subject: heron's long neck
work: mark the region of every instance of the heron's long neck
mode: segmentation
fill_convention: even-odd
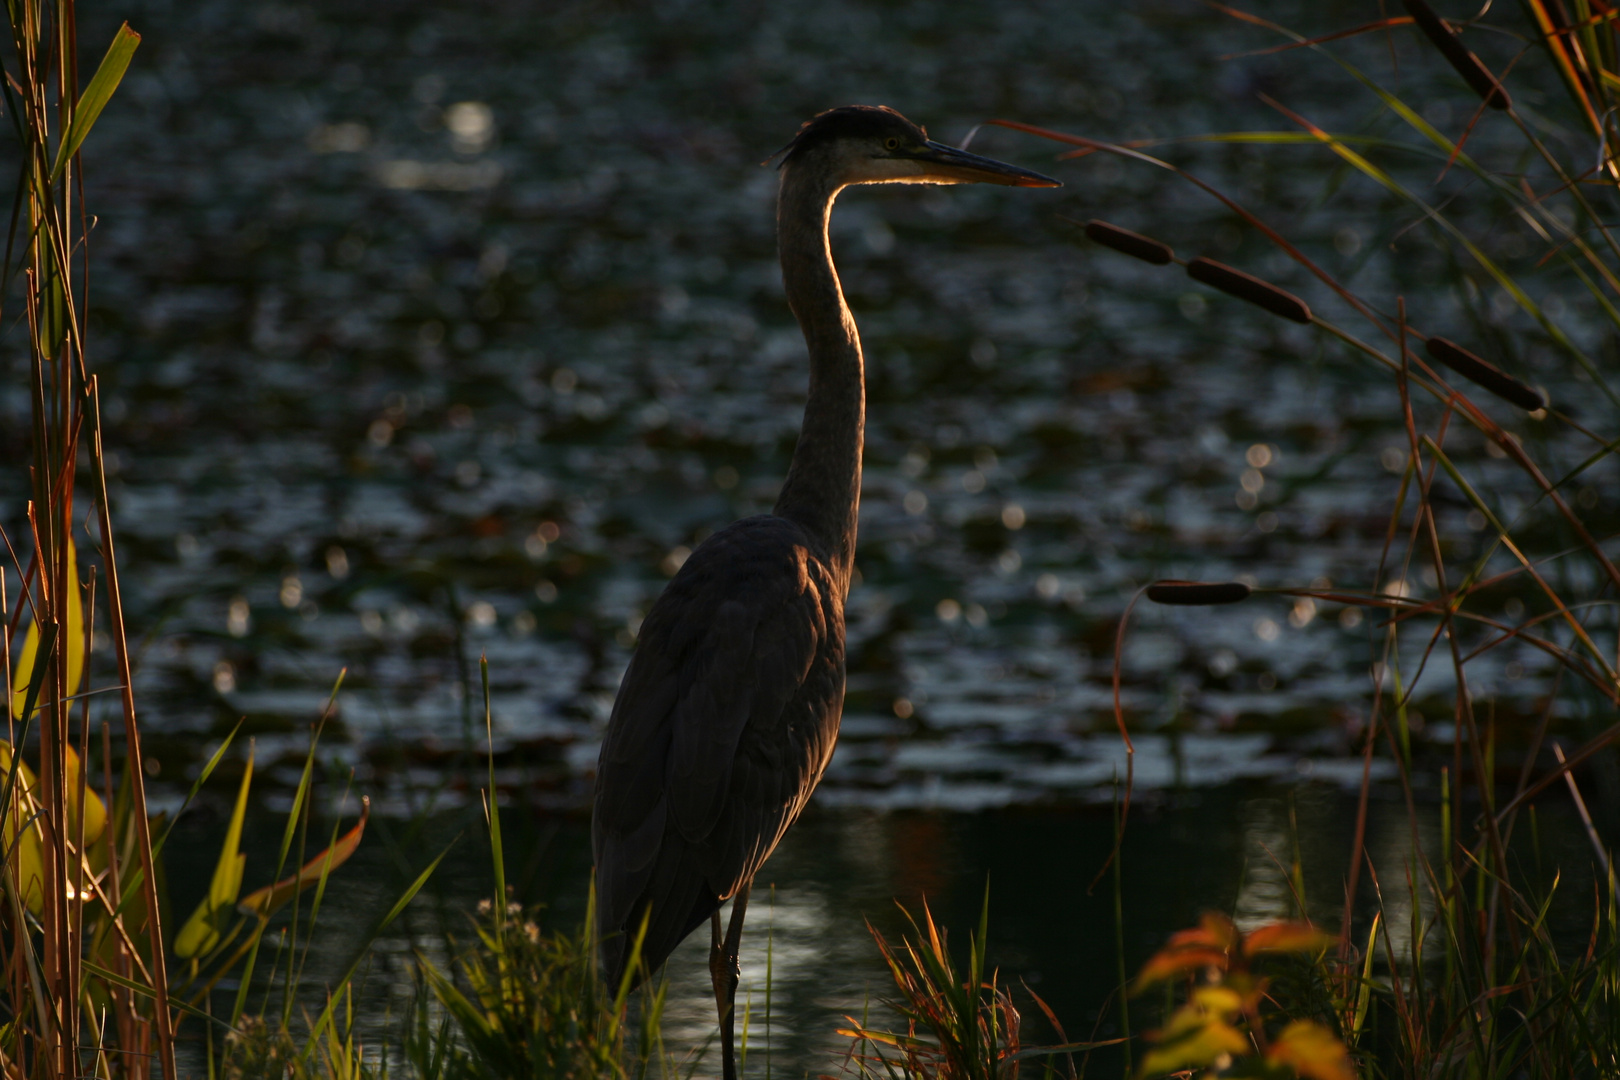
[[[795,174],[791,162],[783,176],[778,205],[778,240],[787,298],[807,341],[810,364],[809,392],[800,436],[774,513],[803,525],[824,542],[846,587],[854,559],[864,431],[864,360],[857,329],[843,296],[829,248],[827,222],[838,187],[818,176]]]

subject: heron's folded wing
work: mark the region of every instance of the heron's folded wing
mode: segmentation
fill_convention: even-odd
[[[733,754],[721,808],[702,843],[695,845],[694,857],[704,866],[705,877],[720,895],[729,895],[754,875],[802,809],[825,769],[835,740],[842,698],[843,672],[841,642],[829,636],[825,607],[818,603],[817,589],[779,611],[773,627],[755,636],[771,640],[774,647],[757,651],[760,670],[791,673],[755,695],[754,706]]]
[[[615,834],[627,834],[638,830],[663,799],[664,781],[671,734],[671,718],[681,691],[679,666],[666,651],[642,648],[635,653],[623,679],[599,756],[594,799],[594,815],[598,830],[604,828]]]
[[[671,752],[670,796],[673,816],[717,895],[728,896],[758,868],[802,807],[821,772],[834,735],[842,687],[841,652],[830,639],[826,585],[811,575],[799,579],[755,612],[756,622],[745,672],[738,670],[729,681],[746,683],[746,693],[733,696],[728,724],[703,727],[708,739],[698,739],[699,726],[677,722]],[[684,775],[675,771],[682,763],[690,766]]]
[[[726,807],[746,728],[763,737],[750,740],[773,754],[785,753],[779,729],[784,708],[800,691],[827,634],[822,591],[789,551],[789,561],[774,573],[755,577],[753,591],[719,605],[700,646],[688,655],[682,691],[673,718],[667,785],[674,820],[685,838],[696,843],[711,834]],[[784,761],[778,765],[791,771],[792,766]]]

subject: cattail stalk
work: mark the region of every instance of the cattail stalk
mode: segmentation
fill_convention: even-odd
[[[1547,401],[1542,393],[1496,367],[1475,354],[1444,338],[1431,336],[1426,342],[1426,350],[1431,357],[1505,401],[1531,412],[1545,408]]]
[[[1495,76],[1478,57],[1464,46],[1456,33],[1430,6],[1425,0],[1403,0],[1403,4],[1417,26],[1471,88],[1490,106],[1497,109],[1508,109],[1511,104],[1510,97]]]
[[[1290,293],[1257,277],[1217,261],[1199,257],[1187,263],[1187,273],[1193,279],[1244,300],[1283,318],[1302,324],[1309,324],[1312,320],[1310,309],[1304,301]]]
[[[1158,581],[1148,586],[1146,593],[1147,598],[1157,603],[1169,605],[1201,606],[1237,603],[1247,599],[1251,594],[1251,587],[1240,582],[1203,582],[1167,579]]]
[[[1155,265],[1166,265],[1174,260],[1174,252],[1168,245],[1130,230],[1093,218],[1085,226],[1085,233],[1092,241],[1122,253]]]

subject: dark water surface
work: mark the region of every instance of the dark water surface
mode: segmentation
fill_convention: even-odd
[[[127,17],[145,36],[135,67],[84,152],[94,213],[91,360],[105,381],[129,620],[143,641],[137,690],[170,803],[223,733],[244,716],[269,786],[284,785],[339,669],[349,670],[326,753],[399,829],[474,736],[475,657],[490,658],[496,749],[514,811],[561,824],[540,870],[562,911],[583,902],[586,800],[599,737],[643,613],[686,551],[724,522],[769,508],[792,451],[805,383],[803,349],[774,265],[772,152],[821,107],[888,102],[952,143],[997,114],[1119,140],[1282,125],[1254,96],[1261,89],[1327,124],[1398,135],[1350,80],[1296,56],[1219,60],[1274,41],[1194,4],[385,3],[146,2],[88,12],[87,42]],[[1116,623],[1136,587],[1161,576],[1370,587],[1406,451],[1392,383],[1316,333],[1081,241],[1065,219],[1109,218],[1279,280],[1337,319],[1345,309],[1212,201],[1162,173],[1105,159],[1055,164],[1050,143],[986,128],[973,148],[1063,177],[1064,190],[920,189],[848,192],[833,216],[834,250],[869,356],[870,411],[844,737],[811,815],[768,868],[777,890],[777,1034],[795,1076],[877,968],[860,919],[925,891],[965,930],[991,874],[997,956],[1086,1026],[1114,979],[1109,912],[1083,890],[1101,861],[1120,749],[1109,683]],[[1285,799],[1296,788],[1316,899],[1334,905],[1380,633],[1339,610],[1267,598],[1227,609],[1138,609],[1122,664],[1143,810],[1127,853],[1131,948],[1141,951],[1208,905],[1272,914],[1281,896],[1256,845],[1287,842]],[[1401,292],[1429,328],[1471,340],[1521,319],[1487,292],[1451,290],[1442,253],[1383,195],[1302,148],[1184,147],[1169,152],[1251,203],[1381,306]],[[1501,648],[1470,664],[1470,686],[1513,727],[1545,686],[1541,654]],[[1466,431],[1446,446],[1510,519],[1529,504],[1522,480]],[[1570,401],[1590,397],[1551,351],[1494,334],[1492,356]],[[28,398],[14,347],[0,358],[0,456],[23,461]],[[1450,743],[1449,668],[1429,666],[1410,717],[1420,745]],[[1451,92],[1444,73],[1401,38],[1402,73],[1391,77],[1383,41],[1356,55],[1420,100]],[[695,953],[677,958],[680,1030],[700,1031],[706,991]],[[1314,33],[1371,19],[1363,4],[1270,13]],[[0,522],[21,535],[24,474],[0,475]],[[1569,463],[1587,450],[1503,414],[1540,452]],[[1605,464],[1582,480],[1581,504],[1612,514],[1613,469]],[[1467,503],[1441,499],[1437,513],[1468,556]],[[1531,250],[1505,226],[1489,241],[1527,267]],[[466,903],[488,886],[470,869],[446,889]],[[1574,730],[1590,722],[1577,701],[1557,717]],[[1486,156],[1499,133],[1486,124],[1470,146]],[[1379,818],[1392,852],[1407,833]]]
[[[814,803],[760,875],[749,910],[739,1001],[751,1008],[750,1070],[764,1076],[765,987],[770,959],[770,1052],[773,1076],[836,1073],[849,1044],[836,1030],[867,1007],[874,1027],[892,1027],[893,984],[865,927],[868,921],[893,942],[907,927],[896,900],[919,916],[924,899],[960,951],[978,922],[987,884],[990,892],[989,960],[1014,988],[1029,1025],[1026,1041],[1057,1042],[1018,983],[1048,1002],[1073,1040],[1118,1035],[1112,991],[1118,980],[1112,876],[1090,888],[1111,847],[1110,809],[1018,807],[970,813],[852,808],[825,810]],[[1310,915],[1328,925],[1337,922],[1355,802],[1333,785],[1306,781],[1288,788],[1242,781],[1215,788],[1147,796],[1134,807],[1122,858],[1123,941],[1131,971],[1163,944],[1167,931],[1191,925],[1210,907],[1233,913],[1244,928],[1296,914],[1287,868],[1298,857]],[[379,1048],[411,1000],[414,950],[445,963],[445,935],[466,942],[472,933],[466,912],[491,890],[487,847],[465,838],[453,850],[425,895],[375,949],[362,986],[362,1041]],[[420,832],[397,822],[380,824],[349,866],[326,911],[307,969],[311,985],[336,979],[353,955],[353,944],[412,878],[426,851],[435,851],[469,823],[462,815],[439,815]],[[544,923],[571,929],[585,913],[581,882],[590,869],[588,822],[510,810],[504,816],[510,882],[526,903],[545,903]],[[704,933],[698,932],[668,962],[671,996],[664,1031],[678,1059],[694,1053],[715,1031]],[[1392,795],[1373,800],[1367,848],[1385,882],[1399,882],[1411,856],[1412,833],[1403,805]],[[1564,896],[1590,897],[1592,878],[1571,810],[1554,803],[1542,817],[1544,865],[1576,869],[1563,880]],[[200,894],[224,824],[206,813],[184,818],[173,873],[197,882],[184,895]],[[1409,956],[1411,908],[1402,889],[1386,883],[1386,923],[1396,955]],[[1584,942],[1586,913],[1579,899],[1554,913],[1555,934]],[[248,846],[273,852],[282,819],[263,814],[249,824]],[[1438,841],[1438,816],[1425,813],[1417,835],[1431,851]],[[1093,1066],[1114,1076],[1118,1059],[1103,1051]],[[718,1055],[709,1055],[700,1076],[718,1072]]]

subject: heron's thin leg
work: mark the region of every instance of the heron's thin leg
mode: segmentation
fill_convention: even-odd
[[[717,907],[711,917],[711,948],[709,964],[718,1015],[723,1016],[723,979],[724,965],[723,942],[719,909]]]
[[[726,966],[719,907],[711,914],[711,950],[709,960],[711,979],[717,1010],[717,1014],[723,1029],[726,1012]]]
[[[716,979],[717,1004],[722,1032],[723,1080],[737,1080],[734,1042],[735,996],[740,979],[740,939],[751,885],[749,881],[741,887],[733,898],[731,914],[720,961],[722,965],[724,992],[722,1001],[722,983],[720,977]],[[718,912],[713,921],[714,929],[718,929]]]

